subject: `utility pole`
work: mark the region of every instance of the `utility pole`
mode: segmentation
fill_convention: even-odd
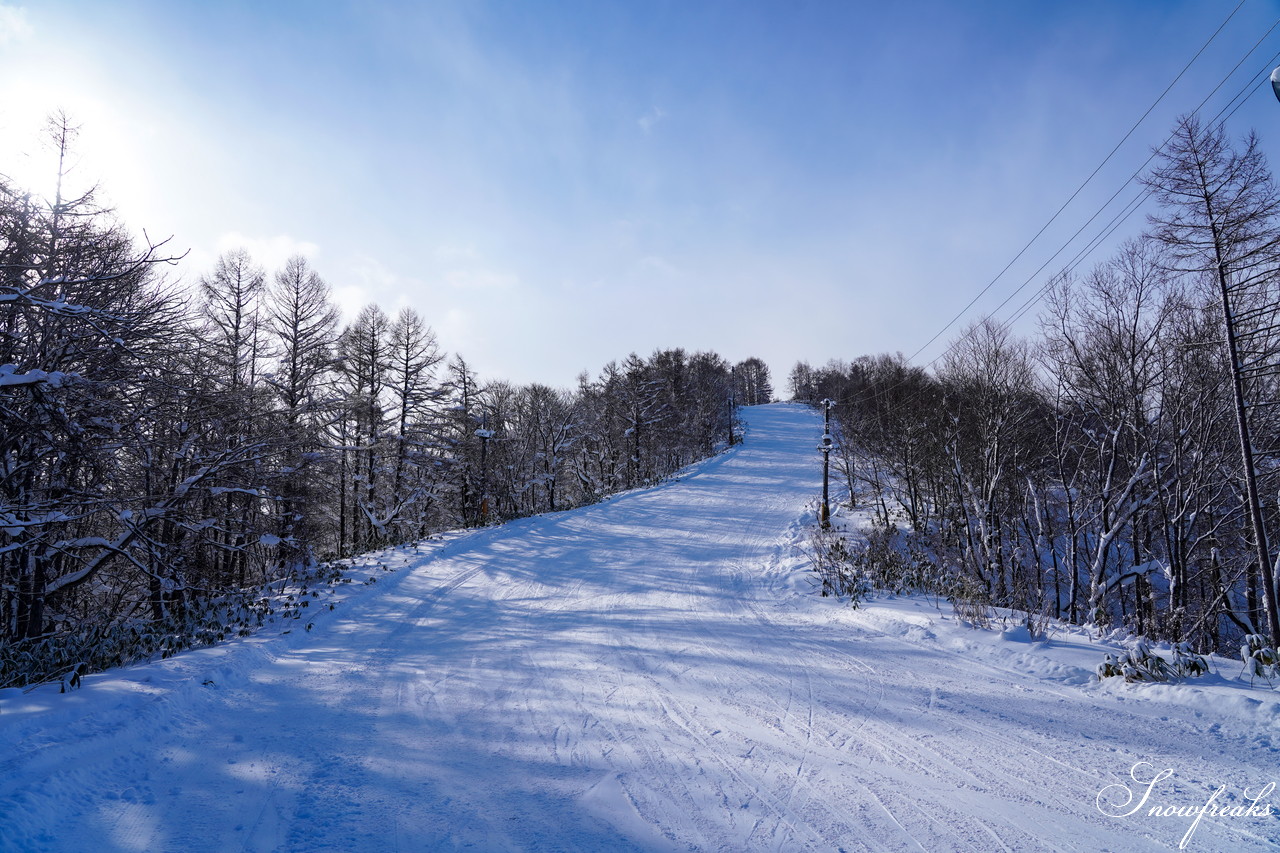
[[[833,443],[830,428],[830,411],[835,402],[828,398],[820,401],[824,408],[824,433],[821,439],[822,443],[818,448],[823,454],[823,495],[819,519],[821,527],[825,529],[830,527],[829,486],[829,458]]]

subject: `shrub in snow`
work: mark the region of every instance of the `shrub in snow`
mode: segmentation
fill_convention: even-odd
[[[1047,638],[1050,625],[1054,622],[1048,603],[1037,608],[1029,606],[1022,610],[1019,619],[1021,625],[1025,627],[1032,640],[1043,640]]]
[[[992,616],[990,596],[985,586],[973,579],[962,576],[958,576],[953,579],[948,597],[957,618],[973,627],[986,629],[990,626]]]
[[[55,631],[41,637],[0,643],[0,688],[59,681],[64,692],[79,685],[79,676],[157,656],[166,658],[182,650],[215,644],[230,637],[250,635],[273,611],[269,598],[223,596],[190,603],[181,613],[172,613],[164,620],[129,620],[106,625],[78,626]]]
[[[1100,679],[1122,676],[1126,682],[1166,682],[1173,676],[1173,672],[1167,661],[1152,652],[1145,641],[1139,640],[1135,647],[1117,659],[1108,653],[1097,669],[1097,674]]]
[[[939,595],[944,593],[946,584],[938,564],[927,551],[913,542],[903,542],[901,534],[895,526],[873,526],[865,532],[865,542],[854,554],[855,562],[874,588],[894,594],[921,592]]]
[[[1258,634],[1250,634],[1245,636],[1244,643],[1241,648],[1241,657],[1244,664],[1244,672],[1248,672],[1251,685],[1255,679],[1262,678],[1270,684],[1272,679],[1280,672],[1280,658],[1275,649],[1267,645],[1263,636]]]
[[[819,527],[814,530],[811,542],[814,571],[818,574],[823,596],[848,597],[854,608],[871,592],[871,584],[861,571],[857,555],[841,534],[833,530]]]
[[[1172,647],[1173,660],[1171,666],[1175,675],[1181,678],[1197,677],[1209,673],[1208,661],[1205,657],[1192,651],[1187,643],[1175,643]]]
[[[1192,651],[1186,642],[1176,643],[1172,646],[1173,661],[1171,665],[1174,673],[1181,678],[1197,677],[1209,673],[1209,666],[1206,658]]]
[[[1152,651],[1146,641],[1140,639],[1133,648],[1117,659],[1108,653],[1096,670],[1099,680],[1123,676],[1126,682],[1162,682],[1200,676],[1209,672],[1208,662],[1204,657],[1191,651],[1186,643],[1175,643],[1172,648],[1172,660],[1167,660]]]
[[[837,530],[816,528],[812,538],[814,569],[819,574],[823,595],[849,596],[855,606],[875,589],[896,595],[918,593],[947,598],[958,618],[976,627],[987,628],[992,622],[992,604],[989,589],[980,581],[947,569],[919,537],[899,531],[895,526],[875,525],[864,531],[862,541],[852,546]],[[1026,624],[1034,637],[1043,634],[1043,622],[1029,615]]]
[[[247,636],[271,619],[295,619],[310,602],[307,595],[315,596],[312,584],[336,584],[342,572],[339,566],[298,567],[287,577],[261,588],[252,588],[221,596],[188,599],[182,608],[170,611],[164,619],[124,619],[111,624],[67,625],[40,637],[0,642],[0,689],[59,681],[63,692],[77,687],[80,676],[154,657],[166,658],[186,649],[212,645],[235,636]]]

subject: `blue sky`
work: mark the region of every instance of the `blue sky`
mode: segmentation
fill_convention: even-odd
[[[270,267],[292,251],[306,251],[348,313],[373,300],[389,311],[411,304],[434,326],[445,349],[463,354],[485,377],[568,385],[611,359],[670,345],[766,359],[780,384],[793,363],[887,351],[915,352],[1005,266],[1116,143],[1234,8],[1237,2],[473,2],[0,2],[0,170],[39,190],[50,171],[37,139],[41,116],[60,105],[84,126],[76,179],[99,182],[128,225],[191,251],[178,273],[193,281],[222,249],[244,244]],[[1060,220],[974,309],[974,319],[1027,279],[1167,135],[1175,115],[1195,107],[1280,16],[1277,2],[1247,0],[1219,37]],[[1280,104],[1260,90],[1230,119],[1233,132],[1257,129],[1267,150],[1280,150]],[[1214,113],[1280,50],[1279,27],[1208,106]],[[1136,216],[1121,232],[1141,230]]]

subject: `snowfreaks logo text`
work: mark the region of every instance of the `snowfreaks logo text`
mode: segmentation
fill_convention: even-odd
[[[1158,787],[1175,773],[1172,769],[1157,770],[1148,762],[1138,762],[1131,768],[1129,774],[1135,785],[1119,783],[1106,786],[1099,791],[1096,800],[1098,810],[1109,817],[1122,818],[1140,815],[1161,818],[1182,818],[1191,821],[1179,844],[1179,849],[1186,849],[1202,820],[1206,818],[1230,819],[1271,817],[1276,812],[1269,799],[1276,786],[1274,782],[1267,782],[1255,792],[1248,788],[1243,790],[1242,803],[1228,805],[1227,787],[1223,784],[1211,792],[1202,804],[1174,804],[1160,798]]]

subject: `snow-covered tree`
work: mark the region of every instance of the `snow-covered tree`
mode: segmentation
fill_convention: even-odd
[[[1269,416],[1280,396],[1280,347],[1280,189],[1275,184],[1256,135],[1250,134],[1239,148],[1232,145],[1222,125],[1204,126],[1196,116],[1182,117],[1145,182],[1163,208],[1151,217],[1154,238],[1166,247],[1176,269],[1212,280],[1222,318],[1224,354],[1230,367],[1230,385],[1242,460],[1241,477],[1261,594],[1261,619],[1274,645],[1280,645],[1280,608],[1267,515],[1274,514],[1274,504],[1264,507],[1264,495],[1275,495],[1275,488],[1263,487],[1257,457],[1273,451],[1270,445],[1258,445],[1254,439],[1257,418]]]
[[[773,395],[773,390],[768,366],[760,358],[750,357],[735,365],[734,372],[738,405],[756,405],[771,402]]]
[[[273,369],[264,376],[275,394],[284,431],[277,458],[278,532],[282,562],[305,560],[314,531],[320,523],[309,499],[319,493],[318,484],[307,472],[328,459],[324,452],[323,429],[334,407],[331,377],[338,313],[331,300],[329,287],[302,255],[295,255],[277,272],[267,298],[269,340],[275,359]]]

